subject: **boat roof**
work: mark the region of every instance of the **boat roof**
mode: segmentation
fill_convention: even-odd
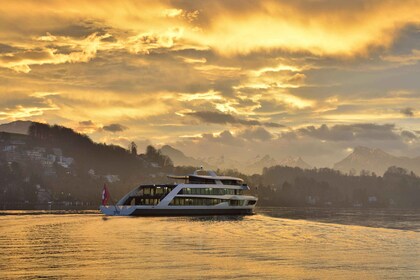
[[[187,175],[183,176],[171,175],[166,176],[169,178],[176,179],[188,179],[192,177],[199,178],[207,179],[222,180],[234,180],[243,182],[243,179],[235,177],[225,176],[217,176],[199,175]]]
[[[196,170],[193,174],[187,175],[180,175],[182,176],[176,175],[170,175],[166,176],[169,178],[176,179],[181,179],[186,180],[192,177],[195,178],[209,179],[218,180],[233,180],[243,182],[243,179],[235,177],[227,176],[218,176],[215,172],[210,170],[208,171],[202,170],[204,169],[198,169],[200,170]],[[207,175],[201,175],[197,173],[204,173],[202,172],[207,172]]]

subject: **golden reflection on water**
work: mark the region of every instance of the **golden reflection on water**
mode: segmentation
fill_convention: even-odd
[[[220,279],[240,278],[245,279],[278,278],[297,279],[307,278],[354,279],[412,278],[420,277],[420,232],[320,223],[301,220],[289,220],[258,215],[243,217],[160,217],[143,218],[117,217],[106,218],[100,215],[67,215],[34,215],[0,216],[0,279],[16,278],[29,279],[37,277],[47,278],[164,279]]]

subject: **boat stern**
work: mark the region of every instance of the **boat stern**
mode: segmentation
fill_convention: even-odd
[[[133,212],[135,209],[135,207],[129,206],[123,206],[111,205],[107,205],[105,206],[101,205],[99,209],[104,215],[113,216],[130,216]]]

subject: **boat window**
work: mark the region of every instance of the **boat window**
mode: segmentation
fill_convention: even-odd
[[[239,189],[236,189],[234,194],[237,195],[242,195],[243,194],[243,190]]]
[[[215,180],[213,179],[203,178],[191,176],[189,178],[189,183],[192,184],[216,184]]]
[[[135,202],[137,206],[138,205],[155,205],[159,204],[160,200],[155,198],[136,198]]]
[[[179,194],[184,194],[203,195],[241,195],[243,194],[243,190],[232,189],[220,188],[185,188],[180,190]]]
[[[256,204],[256,200],[249,200],[247,204],[249,205],[253,205]]]
[[[193,197],[189,198],[179,197],[175,197],[171,202],[169,205],[174,205],[178,206],[181,205],[194,206],[210,206],[219,204],[219,203],[227,201],[227,200],[218,199],[206,198],[201,198]]]
[[[224,179],[225,180],[221,180],[222,184],[227,185],[241,185],[241,184],[238,180]]]
[[[136,201],[135,197],[131,197],[133,196],[129,197],[128,198],[123,204],[124,205],[133,205],[137,202]]]
[[[245,201],[243,200],[230,200],[229,203],[230,206],[243,206]]]

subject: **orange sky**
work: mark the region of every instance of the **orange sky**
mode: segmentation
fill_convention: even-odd
[[[377,146],[397,154],[420,155],[420,82],[418,77],[420,54],[420,1],[388,1],[384,0],[352,1],[301,0],[293,1],[224,1],[7,1],[0,6],[0,124],[16,120],[33,120],[64,125],[85,133],[97,141],[119,144],[126,147],[132,139],[141,145],[170,143],[195,156],[205,156],[204,148],[217,154],[231,154],[239,158],[245,154],[252,155],[277,152],[274,157],[305,156],[320,164],[327,164],[331,155],[341,156],[357,145]],[[343,131],[351,132],[351,136],[342,136]]]

